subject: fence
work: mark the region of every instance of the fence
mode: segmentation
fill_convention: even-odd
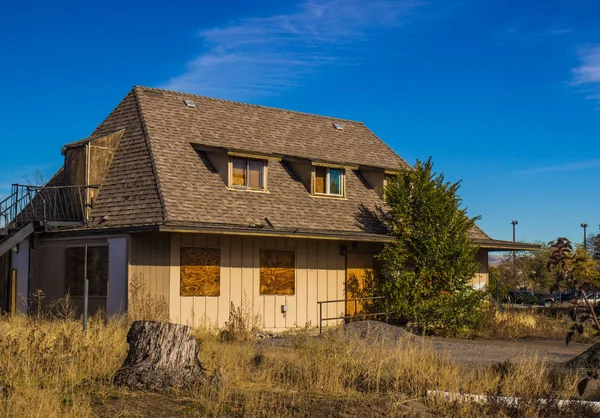
[[[389,317],[387,311],[387,297],[383,296],[377,296],[373,297],[368,297],[345,299],[339,300],[321,301],[317,302],[319,307],[319,333],[322,334],[323,321],[340,320],[344,320],[346,321],[350,319],[383,316],[385,317],[385,321],[387,324]],[[349,302],[354,302],[354,314],[328,318],[323,318],[323,305],[331,303],[341,303],[345,303],[346,310]],[[359,302],[368,301],[373,301],[376,300],[385,300],[384,311],[380,312],[358,313],[358,306]]]

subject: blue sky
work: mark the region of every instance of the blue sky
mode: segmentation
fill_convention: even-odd
[[[594,0],[553,1],[417,0],[337,0],[286,2],[206,1],[173,2],[81,1],[48,2],[25,0],[0,3],[0,48],[2,52],[0,110],[0,194],[7,195],[9,185],[33,176],[38,169],[48,178],[61,164],[60,145],[87,136],[134,85],[145,85],[363,121],[409,163],[432,156],[437,168],[450,180],[464,180],[460,192],[471,215],[482,215],[481,227],[496,239],[511,239],[511,219],[518,219],[517,240],[548,241],[562,235],[581,241],[581,221],[590,224],[588,232],[597,232],[600,216],[600,3]]]

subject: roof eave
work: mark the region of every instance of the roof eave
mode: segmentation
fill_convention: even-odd
[[[482,248],[486,249],[490,251],[537,251],[541,250],[541,244],[536,244],[520,242],[505,241],[501,240],[488,239],[484,239],[474,238],[472,242]]]
[[[344,231],[333,231],[311,230],[295,228],[265,228],[235,225],[217,224],[198,224],[194,225],[186,224],[168,223],[158,227],[160,232],[199,233],[224,234],[230,235],[259,236],[287,238],[298,238],[315,239],[360,241],[371,242],[379,242],[383,243],[393,241],[393,237],[383,234],[375,234]]]

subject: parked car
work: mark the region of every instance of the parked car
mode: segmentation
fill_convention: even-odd
[[[558,294],[552,294],[548,295],[542,295],[538,297],[538,304],[547,307],[559,302],[560,298],[559,300],[560,295]]]
[[[586,296],[589,302],[594,306],[596,306],[600,304],[600,292],[594,292],[590,293],[586,293]],[[585,304],[585,300],[582,294],[577,299],[577,303],[580,304]]]
[[[572,301],[578,298],[580,292],[573,290],[560,293],[554,293],[547,295],[542,295],[538,297],[538,304],[548,307],[555,303],[568,302]]]

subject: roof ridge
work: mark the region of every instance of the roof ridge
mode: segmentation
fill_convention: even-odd
[[[167,213],[165,201],[156,164],[156,160],[152,149],[149,131],[148,130],[145,116],[141,104],[141,100],[139,99],[138,92],[139,86],[134,86],[132,90],[134,95],[136,109],[139,116],[142,127],[142,130],[150,158],[152,169],[162,212],[163,221],[167,221]]]
[[[336,120],[361,124],[364,126],[364,122],[356,120],[349,119],[331,116],[321,115],[287,109],[268,106],[251,103],[242,102],[233,100],[213,97],[182,92],[173,90],[151,87],[135,85],[133,89],[139,89],[162,92],[186,96],[197,97],[204,99],[220,102],[229,103],[239,105],[279,111],[308,116],[312,116],[325,119]]]

